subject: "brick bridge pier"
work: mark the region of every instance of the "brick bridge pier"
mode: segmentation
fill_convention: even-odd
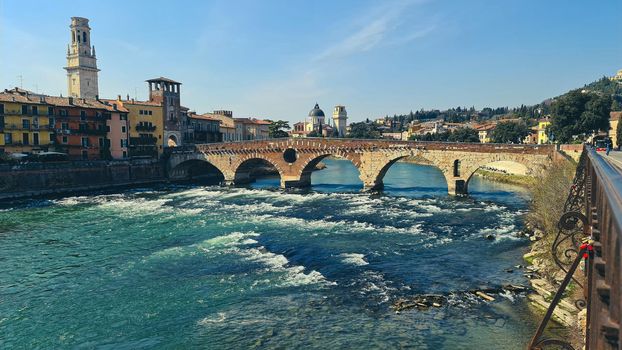
[[[240,184],[253,181],[253,170],[261,166],[271,165],[279,172],[282,187],[306,187],[311,185],[311,174],[316,165],[324,158],[332,155],[350,160],[357,168],[365,190],[380,190],[383,186],[383,177],[391,166],[400,159],[412,156],[421,157],[440,169],[446,179],[449,194],[468,194],[468,182],[478,168],[496,161],[510,161],[523,164],[530,175],[538,176],[556,160],[564,158],[553,145],[524,145],[457,143],[374,140],[308,138],[300,139],[286,138],[241,142],[203,144],[185,148],[171,148],[167,166],[168,176],[172,179],[182,179],[191,176],[193,165],[200,164],[221,174],[226,184]]]

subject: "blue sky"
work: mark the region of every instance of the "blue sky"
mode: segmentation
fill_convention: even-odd
[[[146,79],[163,76],[182,82],[182,104],[201,113],[217,109],[231,109],[238,117],[261,117],[293,121],[302,120],[317,101],[328,115],[335,104],[345,104],[351,121],[426,108],[505,106],[536,103],[622,69],[622,0],[581,1],[577,0],[428,0],[375,0],[304,1],[300,0],[226,1],[43,1],[0,0],[0,85],[4,88],[18,86],[22,75],[24,88],[53,95],[66,94],[65,58],[71,16],[89,17],[100,70],[100,95],[108,98],[129,94],[143,100],[147,94]]]

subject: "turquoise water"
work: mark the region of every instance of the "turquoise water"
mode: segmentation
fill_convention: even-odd
[[[303,192],[283,192],[275,188],[279,179],[263,179],[247,188],[226,188],[215,186],[163,186],[116,193],[5,203],[0,211],[0,349],[182,349],[189,348],[218,349],[274,348],[363,349],[411,348],[424,349],[521,349],[533,333],[536,320],[522,295],[495,295],[496,302],[484,303],[463,293],[475,288],[527,283],[520,271],[508,274],[504,270],[520,263],[529,241],[514,237],[521,227],[529,196],[521,189],[473,178],[470,198],[453,198],[446,195],[446,184],[438,169],[397,162],[386,176],[384,195],[361,194],[356,170],[349,161],[326,160],[328,168],[313,174],[313,189]],[[425,311],[407,310],[398,314],[390,307],[398,298],[436,292],[449,297],[449,304]],[[490,233],[496,236],[494,242],[483,238]]]

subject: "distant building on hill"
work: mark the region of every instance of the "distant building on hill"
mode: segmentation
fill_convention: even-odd
[[[547,117],[546,119],[542,119],[538,121],[537,134],[538,132],[537,143],[538,144],[545,144],[549,143],[549,139],[548,128],[551,124],[550,120]]]
[[[610,77],[610,80],[615,81],[617,81],[622,82],[622,69],[621,69],[617,71],[617,72],[614,76]]]
[[[496,127],[496,123],[489,123],[485,124],[482,124],[474,127],[474,129],[478,132],[478,136],[480,141],[480,143],[488,143],[492,142],[492,134],[494,130]]]

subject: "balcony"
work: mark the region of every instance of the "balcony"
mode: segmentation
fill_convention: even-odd
[[[152,125],[137,124],[135,128],[136,131],[139,131],[152,132],[156,130],[156,126]]]
[[[44,124],[46,125],[39,125],[33,124],[29,125],[17,124],[3,124],[5,125],[0,125],[0,128],[2,128],[6,130],[29,130],[33,131],[44,130],[51,130],[50,125]]]
[[[107,134],[107,131],[104,129],[96,129],[89,128],[85,129],[69,129],[71,135],[72,134],[77,134],[94,135],[98,135],[102,136]]]
[[[131,146],[144,145],[154,145],[158,142],[156,137],[131,137],[130,140],[130,144]]]

